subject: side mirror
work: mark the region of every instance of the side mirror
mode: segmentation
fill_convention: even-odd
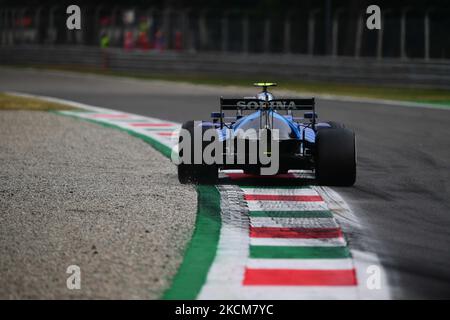
[[[304,119],[317,119],[317,114],[314,112],[305,112],[304,115]]]
[[[211,118],[215,119],[219,119],[224,117],[224,113],[216,112],[212,112],[211,114]]]
[[[213,123],[218,123],[219,119],[223,118],[224,117],[224,113],[216,112],[212,112],[211,115],[211,117],[213,121]]]

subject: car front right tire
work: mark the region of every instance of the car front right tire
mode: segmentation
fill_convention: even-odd
[[[343,128],[330,128],[325,130],[319,130],[316,136],[315,170],[317,183],[321,185],[338,186],[352,186],[356,180],[356,154],[355,135],[353,131]]]

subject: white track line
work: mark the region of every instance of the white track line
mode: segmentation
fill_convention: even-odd
[[[283,188],[259,188],[243,187],[244,194],[257,195],[273,195],[273,194],[286,196],[284,195],[301,196],[317,196],[319,195],[317,191],[313,189],[307,188],[295,188],[291,189]]]
[[[248,207],[250,211],[324,211],[329,209],[326,203],[321,201],[310,202],[296,201],[288,201],[290,202],[285,201],[283,202],[275,201],[250,200],[248,203]]]
[[[308,246],[306,247],[313,246],[321,246],[325,247],[325,246],[329,247],[338,246],[346,246],[346,240],[342,237],[337,238],[330,238],[310,239],[288,238],[250,238],[250,245],[255,246]]]
[[[220,236],[215,258],[208,273],[207,278],[197,298],[202,300],[207,299],[238,299],[242,281],[244,277],[245,267],[249,254],[249,224],[241,208],[238,197],[236,195],[239,190],[237,186],[219,186],[218,188],[221,194],[221,214],[222,224],[220,232]]]
[[[252,227],[264,227],[287,228],[334,228],[339,227],[334,218],[281,218],[259,217],[250,217],[250,223]]]
[[[247,268],[258,269],[278,269],[313,270],[346,270],[353,269],[354,267],[352,259],[348,258],[349,259],[249,259],[247,263]]]
[[[376,254],[370,252],[353,249],[350,247],[357,275],[358,283],[358,287],[360,299],[391,299],[391,294],[387,277],[386,272],[380,262]],[[323,196],[322,197],[327,203],[334,216],[341,226],[344,232],[347,230],[357,230],[360,232],[364,231],[363,227],[359,222],[358,218],[348,205],[346,201],[335,191],[328,187],[318,187],[312,187]],[[381,285],[379,289],[368,289],[367,282],[372,274],[368,272],[370,267],[374,267],[379,269],[380,275],[380,281]]]

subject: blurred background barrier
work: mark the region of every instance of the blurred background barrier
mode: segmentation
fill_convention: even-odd
[[[104,48],[84,46],[63,46],[24,45],[0,47],[0,60],[2,64],[17,65],[32,65],[99,68],[106,68],[112,71],[128,72],[134,74],[167,75],[188,74],[195,75],[202,74],[227,77],[234,77],[239,76],[257,79],[284,79],[304,81],[319,81],[375,85],[380,86],[405,86],[428,87],[450,89],[450,61],[404,61],[396,59],[387,59],[379,60],[371,58],[361,58],[297,55],[275,54],[249,54],[245,55],[234,53],[209,53],[165,52],[149,52],[137,50],[131,51],[119,48]]]
[[[309,81],[331,81],[389,85],[449,88],[450,40],[450,7],[447,1],[441,0],[397,2],[385,0],[378,0],[376,4],[381,8],[381,30],[370,30],[366,27],[367,7],[373,3],[369,0],[332,1],[328,0],[279,1],[237,0],[222,1],[138,0],[98,2],[80,0],[76,2],[81,7],[81,30],[68,30],[66,26],[68,2],[47,0],[0,0],[0,64],[57,64],[98,67],[115,70],[149,73],[170,73],[183,72],[265,76],[277,76]]]

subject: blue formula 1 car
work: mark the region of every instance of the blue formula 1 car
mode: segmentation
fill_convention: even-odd
[[[319,185],[352,186],[356,181],[356,152],[354,132],[335,122],[317,122],[314,98],[301,99],[287,98],[277,99],[266,89],[276,83],[255,83],[257,87],[262,87],[262,91],[254,97],[220,99],[220,111],[211,113],[212,121],[189,121],[184,123],[182,128],[191,138],[187,140],[186,135],[180,135],[178,146],[180,161],[178,165],[178,178],[181,183],[190,183],[213,184],[218,181],[218,170],[240,169],[249,174],[261,175],[276,155],[277,162],[276,171],[270,174],[283,174],[290,170],[312,170]],[[216,161],[209,160],[202,157],[208,149]],[[208,130],[214,132],[205,139],[193,139],[196,134],[205,137]],[[190,155],[185,155],[186,143],[189,143]],[[303,111],[302,117],[297,117],[293,114],[297,111]],[[265,156],[271,158],[269,162],[261,160]],[[234,112],[233,116],[226,116],[225,112]],[[215,148],[208,147],[214,142]],[[274,149],[274,139],[278,143]]]

